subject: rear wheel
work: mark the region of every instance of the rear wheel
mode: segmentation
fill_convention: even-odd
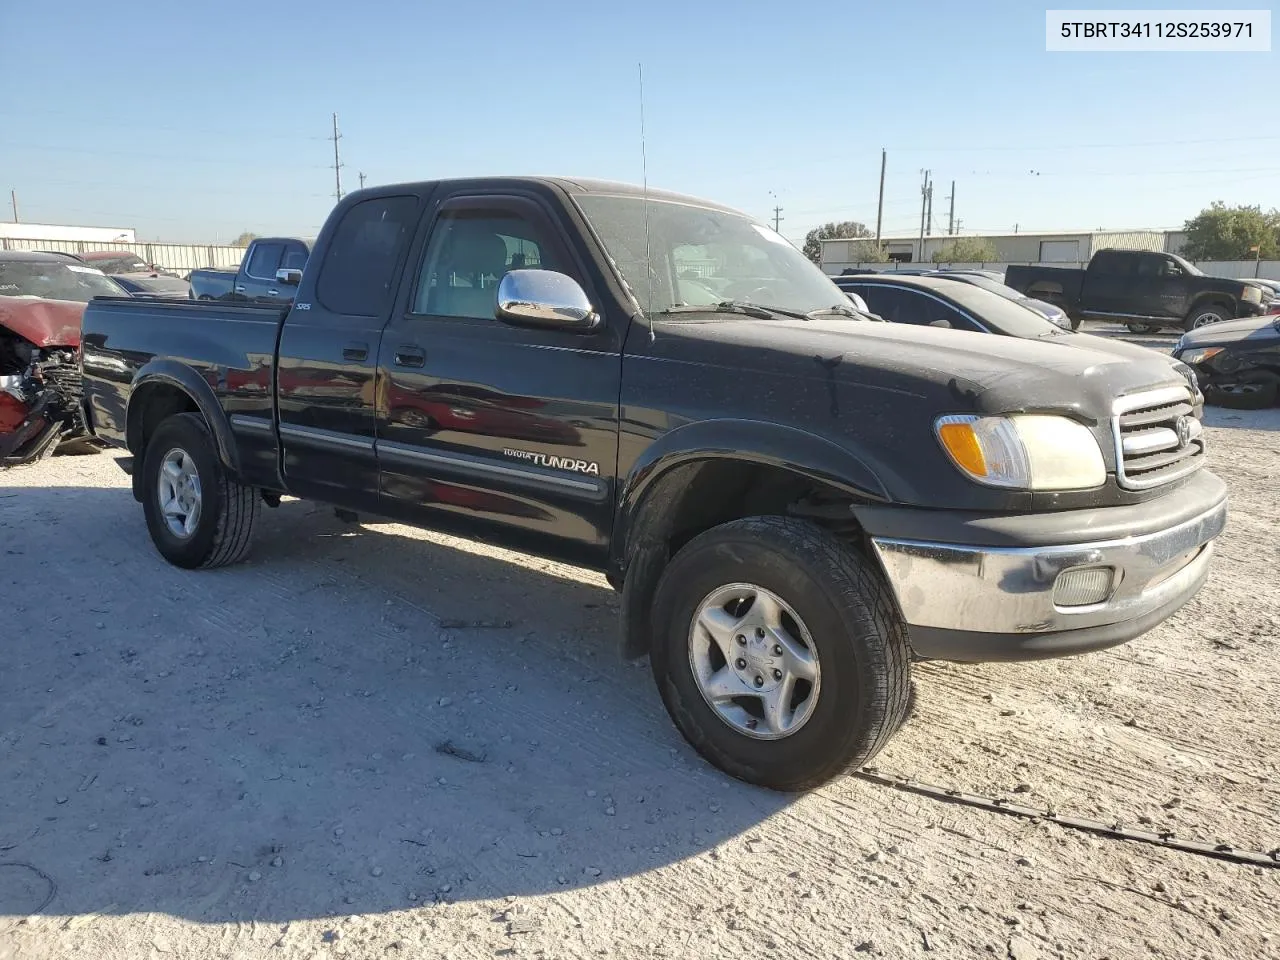
[[[906,719],[910,705],[910,668],[906,631],[881,577],[868,561],[816,525],[788,518],[764,517],[733,521],[701,534],[681,549],[664,571],[655,595],[652,666],[665,706],[682,734],[710,762],[739,779],[777,789],[798,790],[814,787],[846,769],[862,765],[878,752]]]
[[[1197,329],[1215,323],[1233,319],[1227,309],[1221,306],[1214,305],[1193,308],[1187,316],[1185,323],[1185,330]]]
[[[1275,404],[1280,396],[1280,378],[1263,371],[1257,371],[1242,375],[1236,381],[1206,385],[1203,390],[1206,403],[1233,409],[1244,409],[1249,410],[1269,408]]]
[[[144,453],[142,482],[144,510],[151,539],[160,553],[172,564],[186,568],[213,567],[239,562],[247,556],[262,502],[257,489],[234,481],[227,473],[219,459],[207,426],[200,414],[184,413],[165,418],[149,439]]]

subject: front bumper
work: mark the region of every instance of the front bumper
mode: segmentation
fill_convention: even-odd
[[[994,518],[969,518],[937,524],[940,532],[973,534],[968,541],[872,536],[871,541],[906,620],[913,649],[920,657],[961,661],[1030,660],[1083,653],[1123,643],[1154,627],[1190,599],[1206,579],[1215,538],[1224,530],[1227,514],[1225,485],[1204,470],[1191,483],[1158,500],[1131,506]],[[1110,569],[1109,588],[1100,602],[1065,606],[1061,576],[1069,571]]]

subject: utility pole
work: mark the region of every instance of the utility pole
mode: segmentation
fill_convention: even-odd
[[[11,190],[11,201],[13,213],[13,222],[18,224],[19,218],[18,207],[16,197],[16,190]]]
[[[360,188],[363,190],[365,186],[366,176],[365,172],[359,172],[358,176],[360,184]]]
[[[927,201],[926,234],[931,236],[932,230],[932,201],[933,185],[931,180],[928,186]]]
[[[339,158],[339,141],[341,138],[338,127],[337,115],[335,111],[332,116],[333,128],[332,138],[334,149],[335,197],[339,201],[343,198],[340,171],[342,165]]]
[[[887,151],[882,147],[882,161],[880,174],[876,230],[875,236],[877,249],[880,247],[881,239],[884,196],[884,191],[887,157]]]
[[[780,223],[783,218],[781,216],[781,207],[776,205],[773,209],[774,231],[780,233]]]
[[[955,181],[951,181],[951,190],[949,199],[950,205],[948,235],[954,235],[955,231]]]
[[[923,180],[921,188],[922,200],[918,255],[921,262],[924,260],[924,242],[926,223],[926,217],[928,213],[929,196],[930,188],[930,171],[924,169],[923,174]]]

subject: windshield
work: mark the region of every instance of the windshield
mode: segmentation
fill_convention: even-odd
[[[672,201],[592,194],[575,198],[638,302],[651,314],[681,307],[708,306],[731,299],[804,313],[850,303],[840,290],[811,262],[773,230],[738,214]]]
[[[1176,255],[1170,255],[1172,260],[1188,275],[1193,276],[1203,276],[1206,275],[1194,265],[1181,257]]]
[[[62,300],[86,303],[96,296],[127,296],[126,290],[94,268],[57,260],[39,261],[0,261],[0,295],[4,296]]]

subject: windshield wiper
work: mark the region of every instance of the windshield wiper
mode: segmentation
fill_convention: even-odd
[[[821,316],[830,315],[832,314],[854,319],[864,319],[864,316],[855,309],[849,306],[841,304],[837,304],[830,307],[822,308],[811,311],[806,315],[810,319]]]
[[[780,316],[793,319],[806,320],[813,319],[812,315],[796,311],[740,300],[725,300],[711,305],[682,305],[672,306],[660,312],[664,314],[699,312],[728,313],[740,314],[760,319],[775,319]],[[814,311],[814,313],[821,313],[826,311]]]

